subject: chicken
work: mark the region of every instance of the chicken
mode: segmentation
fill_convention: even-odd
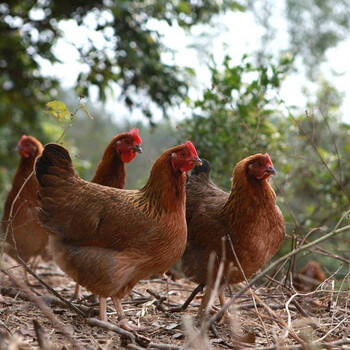
[[[223,291],[224,283],[232,284],[240,282],[251,276],[269,261],[279,249],[285,237],[285,222],[281,212],[276,203],[276,196],[267,179],[276,173],[271,160],[268,154],[255,154],[240,161],[234,168],[231,192],[227,193],[218,188],[210,179],[210,167],[208,162],[204,160],[202,167],[195,167],[186,185],[186,217],[188,229],[188,236],[187,245],[181,261],[183,271],[187,277],[199,284],[197,290],[207,284],[208,273],[207,268],[210,254],[214,252],[216,257],[211,276],[216,277],[220,261],[223,259],[223,248],[222,238],[225,238],[225,256],[223,276],[219,293],[219,299],[222,306],[225,302]],[[244,272],[244,277],[234,255],[236,254],[240,265]],[[202,300],[200,311],[206,306]]]
[[[18,143],[17,148],[21,158],[13,180],[12,188],[6,199],[2,221],[2,228],[4,233],[7,234],[6,241],[9,243],[7,253],[13,258],[17,259],[16,248],[19,257],[26,262],[41,255],[47,257],[46,248],[48,241],[48,234],[39,224],[36,217],[35,208],[37,205],[37,196],[38,186],[35,177],[32,175],[23,188],[17,200],[14,202],[17,195],[29,175],[33,172],[33,168],[36,157],[42,153],[43,147],[41,143],[35,137],[23,135]],[[9,222],[11,209],[13,201],[12,222]]]
[[[293,283],[296,289],[302,291],[312,291],[316,289],[320,284],[326,280],[326,277],[321,268],[319,264],[315,261],[308,261],[306,265],[300,270],[297,276],[295,276]]]
[[[136,327],[126,322],[120,300],[130,292],[139,280],[156,273],[162,273],[170,267],[180,258],[186,246],[185,193],[185,173],[201,162],[192,143],[188,140],[185,144],[174,147],[164,152],[156,161],[151,170],[149,180],[141,190],[124,190],[103,186],[80,179],[75,173],[68,151],[62,146],[55,144],[46,145],[42,154],[38,159],[35,166],[39,189],[38,195],[39,203],[38,217],[44,227],[50,231],[49,245],[55,260],[62,269],[78,283],[100,297],[100,320],[106,320],[106,298],[111,297],[117,310],[120,326],[128,329]]]
[[[124,188],[125,184],[125,164],[130,162],[136,157],[136,152],[141,153],[142,151],[141,145],[142,141],[137,128],[133,128],[129,133],[125,133],[119,134],[114,137],[106,148],[101,161],[98,166],[94,178],[90,181],[95,183],[116,188]]]
[[[125,183],[126,172],[125,169],[125,163],[131,162],[135,157],[137,152],[142,153],[142,141],[137,128],[132,128],[129,133],[123,133],[115,135],[106,148],[103,155],[102,159],[99,163],[94,178],[90,181],[101,185],[124,189]],[[80,288],[79,284],[76,284],[75,290],[71,300],[79,299],[80,293]]]

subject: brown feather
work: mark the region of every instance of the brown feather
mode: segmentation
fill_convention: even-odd
[[[15,243],[17,248],[18,255],[26,262],[32,257],[43,255],[47,258],[46,249],[48,241],[48,235],[39,224],[36,217],[35,207],[37,206],[37,195],[38,185],[34,176],[31,177],[23,188],[18,198],[13,207],[12,218],[12,224],[9,228],[6,240],[11,246],[8,254],[15,259],[16,255],[14,248]],[[3,232],[6,232],[12,204],[24,182],[32,172],[36,157],[42,153],[43,147],[41,143],[35,138],[31,136],[26,136],[27,140],[31,142],[34,146],[35,151],[27,157],[21,156],[19,164],[13,180],[12,188],[6,199],[2,221]],[[13,241],[13,236],[16,242]]]
[[[72,172],[63,155],[68,152],[58,145],[48,145],[36,164],[38,181],[42,185],[39,189],[40,206],[39,217],[42,223],[52,234],[50,238],[50,247],[60,267],[78,282],[92,292],[106,297],[111,296],[123,297],[141,278],[147,278],[150,274],[163,272],[179,259],[185,247],[186,241],[185,200],[185,176],[181,171],[172,169],[171,154],[184,149],[184,145],[175,147],[163,153],[154,164],[147,184],[140,190],[124,190],[107,187],[85,181]],[[41,159],[51,159],[52,166],[48,165],[46,172],[42,172]],[[60,170],[56,165],[62,161],[63,166]],[[65,150],[57,152],[51,148],[56,148]]]
[[[247,158],[237,164],[234,170],[231,190],[229,194],[218,188],[210,179],[207,173],[202,173],[190,177],[186,187],[187,200],[186,209],[186,216],[188,227],[188,240],[186,249],[182,259],[182,265],[184,273],[195,282],[205,284],[207,277],[207,265],[210,253],[215,251],[217,258],[214,274],[222,257],[222,237],[229,237],[246,276],[248,278],[270,260],[280,247],[284,239],[285,233],[285,223],[282,215],[276,204],[276,195],[267,180],[259,180],[248,176],[248,167],[256,158],[263,155],[256,155]],[[230,283],[238,283],[244,279],[239,269],[231,247],[230,241],[226,238],[226,259],[224,277]]]
[[[126,177],[125,164],[121,159],[120,155],[116,150],[116,142],[121,139],[126,137],[130,134],[126,133],[122,133],[115,136],[108,145],[105,150],[102,158],[98,165],[95,175],[91,181],[102,185],[117,188],[124,188],[125,184],[125,175]]]
[[[320,284],[326,280],[326,276],[322,270],[320,265],[315,261],[308,261],[307,263],[299,272],[294,278],[293,284],[296,289],[302,291],[308,291],[315,290]]]

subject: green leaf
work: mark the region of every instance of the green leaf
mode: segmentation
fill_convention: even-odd
[[[59,101],[51,101],[46,104],[46,108],[45,113],[46,113],[53,116],[53,117],[61,119],[72,116],[72,113],[70,112],[65,104]]]

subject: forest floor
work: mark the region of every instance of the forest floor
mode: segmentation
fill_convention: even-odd
[[[173,281],[157,278],[140,281],[129,296],[122,301],[128,320],[147,329],[133,334],[127,333],[121,336],[112,302],[107,302],[108,323],[97,322],[94,317],[98,312],[98,304],[84,288],[82,292],[84,301],[73,304],[85,313],[85,316],[79,315],[56,297],[48,293],[47,289],[32,276],[29,276],[29,285],[24,278],[23,268],[4,255],[0,279],[0,349],[122,349],[126,348],[139,349],[147,347],[151,349],[264,349],[350,349],[350,309],[349,291],[340,292],[334,291],[334,282],[329,280],[313,292],[303,295],[296,294],[277,281],[270,279],[252,288],[252,293],[244,293],[230,310],[232,322],[216,323],[214,327],[208,327],[207,318],[200,320],[196,317],[201,300],[195,298],[186,311],[175,313],[167,312],[169,308],[181,305],[197,285],[183,278]],[[36,271],[37,275],[53,288],[64,298],[69,300],[74,291],[75,283],[69,278],[53,263],[41,262]],[[237,286],[230,292],[234,293],[243,286]],[[39,324],[35,330],[34,323]]]

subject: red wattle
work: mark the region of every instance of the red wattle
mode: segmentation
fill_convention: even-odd
[[[134,159],[136,155],[136,152],[131,151],[129,152],[125,152],[121,154],[121,158],[124,163],[128,163]]]

